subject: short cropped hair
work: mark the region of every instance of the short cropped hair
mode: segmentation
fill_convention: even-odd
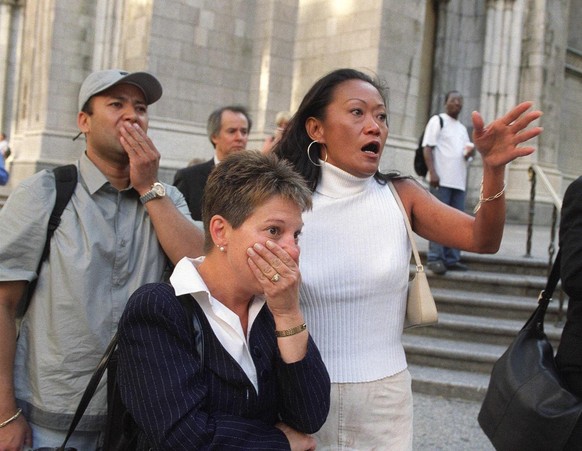
[[[274,196],[280,196],[297,204],[303,212],[312,208],[311,192],[304,180],[292,167],[288,162],[278,159],[274,154],[264,154],[253,151],[233,153],[220,162],[212,171],[207,181],[202,199],[202,217],[205,235],[205,252],[209,251],[214,245],[209,228],[211,218],[215,215],[220,215],[225,218],[234,229],[240,227],[251,214],[260,206]]]
[[[222,118],[222,113],[225,111],[231,111],[235,113],[240,113],[244,115],[247,121],[248,125],[248,133],[250,133],[252,124],[252,120],[246,108],[242,106],[238,105],[231,105],[222,107],[215,110],[209,115],[207,122],[207,134],[211,144],[215,147],[212,137],[218,135],[220,131]]]
[[[462,97],[462,96],[458,90],[450,90],[452,91],[448,91],[445,96],[445,104],[448,101],[450,96],[453,95],[457,94]]]

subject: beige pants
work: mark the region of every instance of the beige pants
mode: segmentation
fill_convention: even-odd
[[[411,384],[411,377],[408,369],[397,374],[380,380],[367,383],[333,383],[331,389],[331,407],[326,423],[316,435],[318,451],[408,451],[412,450],[413,424],[413,410]]]

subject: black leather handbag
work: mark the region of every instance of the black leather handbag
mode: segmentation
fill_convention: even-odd
[[[492,371],[488,389],[478,416],[480,426],[498,451],[541,450],[545,451],[562,450],[570,437],[575,426],[582,413],[582,401],[565,388],[555,363],[553,349],[544,332],[544,317],[549,303],[560,276],[560,251],[558,253],[545,289],[539,295],[538,306],[512,343],[495,364]]]

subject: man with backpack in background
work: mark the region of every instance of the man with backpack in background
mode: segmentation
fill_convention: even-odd
[[[452,90],[445,95],[445,114],[436,115],[431,118],[426,126],[422,143],[425,162],[428,170],[427,175],[431,193],[444,203],[459,210],[464,211],[465,205],[465,195],[467,179],[467,165],[472,159],[475,153],[474,145],[471,143],[467,129],[458,119],[463,106],[463,97],[458,91]],[[465,271],[469,268],[460,262],[460,250],[453,248],[445,247],[438,243],[430,241],[427,257],[427,267],[436,274],[445,274],[447,270],[458,270]]]
[[[148,106],[161,98],[162,88],[156,77],[144,72],[129,73],[118,69],[91,73],[83,83],[79,92],[77,124],[86,141],[86,150],[76,164],[77,183],[50,242],[50,253],[40,271],[36,272],[47,237],[48,222],[57,196],[53,171],[42,171],[23,181],[13,192],[0,212],[0,228],[4,231],[0,246],[0,450],[18,450],[29,447],[57,447],[61,445],[81,396],[108,343],[116,330],[118,321],[131,294],[143,284],[162,280],[166,269],[184,256],[196,257],[202,254],[203,234],[191,221],[188,207],[183,197],[175,187],[157,181],[160,154],[148,136]],[[82,451],[99,448],[106,414],[106,391],[103,385],[95,395],[68,444]],[[19,336],[15,325],[17,309],[29,283],[38,277],[38,281],[28,308],[21,321]]]

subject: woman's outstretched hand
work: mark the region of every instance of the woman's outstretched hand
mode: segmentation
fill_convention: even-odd
[[[473,142],[482,156],[483,164],[493,167],[503,166],[517,158],[529,155],[536,149],[532,146],[518,146],[537,136],[542,132],[543,128],[538,126],[527,129],[528,125],[540,117],[543,113],[537,110],[528,111],[534,103],[528,101],[519,104],[501,117],[496,119],[485,127],[482,116],[476,110],[471,114],[474,128],[473,135]]]

